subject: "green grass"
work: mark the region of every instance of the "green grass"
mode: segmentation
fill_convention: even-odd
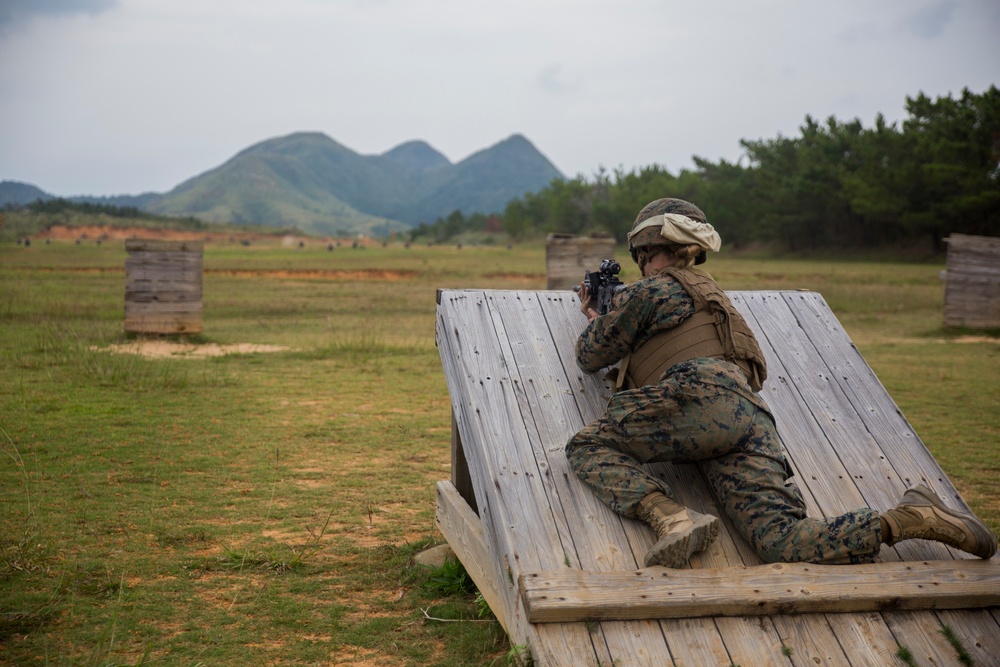
[[[0,663],[13,665],[254,664],[503,665],[523,658],[495,622],[482,622],[482,609],[456,573],[441,573],[413,564],[413,555],[443,539],[435,527],[435,482],[450,477],[450,403],[434,340],[435,290],[444,287],[542,289],[545,282],[544,246],[456,247],[284,248],[277,244],[205,244],[203,343],[285,345],[285,352],[184,359],[109,354],[106,347],[123,342],[124,254],[122,244],[33,243],[30,248],[0,243],[0,531]],[[708,265],[726,289],[813,289],[823,294],[916,430],[979,515],[1000,533],[1000,499],[995,492],[997,419],[1000,409],[1000,348],[995,337],[971,339],[941,329],[943,289],[937,264],[740,259],[723,255]],[[452,582],[454,590],[434,588],[435,577]]]

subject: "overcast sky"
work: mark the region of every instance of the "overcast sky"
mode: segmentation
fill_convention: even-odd
[[[691,156],[735,160],[741,155],[739,140],[796,136],[805,117],[858,119],[870,127],[879,111],[890,121],[903,120],[907,95],[958,96],[964,87],[978,93],[1000,83],[1000,0],[684,0],[570,0],[0,0],[0,180],[23,180],[56,195],[163,192],[222,163],[250,144],[299,131],[320,131],[361,154],[380,154],[407,140],[422,139],[456,162],[515,133],[523,134],[567,176],[659,164],[674,172],[692,165]]]

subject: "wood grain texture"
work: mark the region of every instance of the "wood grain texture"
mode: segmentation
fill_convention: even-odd
[[[200,333],[202,329],[203,242],[197,241],[171,241],[156,239],[127,239],[125,245],[128,253],[125,264],[125,315],[124,330],[128,333],[163,334]]]
[[[836,610],[795,589],[762,608],[719,610],[726,604],[721,597],[697,616],[652,619],[645,614],[656,582],[637,577],[608,586],[600,596],[615,612],[597,606],[587,620],[538,623],[529,618],[525,580],[533,573],[556,573],[570,578],[637,571],[654,535],[646,525],[611,513],[573,474],[563,452],[567,439],[602,412],[611,391],[603,373],[585,374],[576,365],[572,346],[586,322],[571,291],[441,290],[438,300],[437,341],[452,403],[457,440],[461,443],[478,512],[477,538],[456,536],[466,519],[454,520],[455,510],[438,510],[448,523],[446,537],[475,576],[490,578],[498,616],[502,616],[513,643],[530,645],[536,665],[890,665],[901,644],[934,665],[960,665],[957,654],[940,629],[944,624],[973,645],[966,647],[974,656],[1000,655],[1000,625],[996,608],[944,610],[931,594],[920,610],[879,611],[881,602],[859,602],[853,611]],[[760,340],[771,371],[762,393],[776,414],[779,432],[812,516],[832,516],[862,506],[887,510],[910,484],[922,480],[954,507],[966,509],[964,502],[858,352],[820,295],[806,292],[737,292],[730,295]],[[746,571],[763,564],[724,516],[721,536],[711,548],[693,558],[690,569],[672,573]],[[886,572],[929,561],[960,573],[980,562],[938,544],[914,540],[881,550]],[[681,501],[699,511],[720,512],[696,465],[657,465],[650,470],[668,480]],[[949,604],[981,606],[997,588],[991,579],[958,596],[940,596]],[[852,568],[831,568],[845,597],[856,585]],[[701,601],[718,592],[718,584],[692,578],[691,589]],[[939,578],[933,588],[956,588],[960,582]],[[582,596],[591,588],[567,586],[567,594]]]
[[[627,572],[591,572],[567,569],[522,574],[519,585],[530,623],[581,621],[591,619],[692,618],[704,616],[729,616],[857,612],[865,611],[981,608],[1000,605],[1000,563],[980,560],[883,563],[844,566],[789,563],[715,569],[672,570],[664,568],[651,568]]]

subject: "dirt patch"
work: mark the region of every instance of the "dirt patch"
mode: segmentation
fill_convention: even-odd
[[[230,354],[244,354],[278,352],[289,350],[287,346],[244,343],[223,345],[217,344],[195,344],[161,340],[147,339],[141,339],[127,343],[111,345],[105,348],[93,348],[117,354],[132,354],[139,355],[149,358],[197,358],[223,356]]]
[[[496,272],[484,273],[483,277],[487,279],[496,279],[510,282],[529,283],[544,282],[546,278],[545,274],[540,274],[530,273],[526,274],[522,273]]]
[[[418,275],[418,271],[408,270],[388,270],[376,269],[354,270],[333,270],[315,269],[293,270],[243,270],[221,269],[205,269],[203,273],[224,275],[233,277],[250,278],[262,277],[284,279],[322,279],[358,281],[363,280],[403,280]]]
[[[982,343],[1000,345],[1000,337],[967,335],[953,338],[924,338],[916,337],[894,338],[889,338],[879,339],[878,343],[897,345],[902,344],[957,345]],[[874,341],[865,341],[870,344]]]
[[[284,233],[268,234],[259,232],[231,230],[227,231],[185,230],[139,227],[119,227],[111,225],[93,225],[69,226],[56,224],[35,235],[35,239],[49,239],[61,241],[91,242],[118,241],[133,238],[172,240],[199,240],[204,242],[230,244],[234,243],[271,245],[276,244],[288,247],[357,248],[376,247],[385,243],[381,240],[369,238],[307,237]]]
[[[37,234],[37,238],[47,238],[55,240],[121,240],[138,237],[143,238],[171,240],[198,240],[222,242],[232,242],[258,239],[266,236],[261,234],[230,232],[209,232],[193,230],[179,230],[139,227],[118,227],[110,225],[95,225],[75,226],[54,225]]]
[[[313,269],[296,270],[292,269],[223,269],[203,268],[203,275],[220,275],[228,277],[254,279],[260,278],[273,279],[330,280],[358,281],[395,281],[411,279],[419,275],[418,271],[410,270],[360,269],[355,270]],[[107,273],[124,273],[124,267],[12,267],[17,270],[51,273],[61,272],[70,273],[102,274]]]
[[[987,343],[1000,344],[1000,338],[989,337],[985,336],[961,336],[953,340],[953,342],[970,344],[975,343]]]

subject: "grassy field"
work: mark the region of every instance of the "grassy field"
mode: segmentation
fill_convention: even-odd
[[[0,245],[0,544],[0,663],[53,665],[196,664],[504,665],[511,662],[504,632],[462,587],[461,577],[414,564],[413,555],[443,540],[434,525],[435,481],[449,478],[450,406],[434,338],[435,288],[544,288],[543,244],[513,247],[375,246],[363,249],[208,243],[205,250],[204,331],[193,343],[281,345],[281,352],[219,356],[150,358],[107,351],[123,341],[123,243]],[[823,294],[896,402],[976,512],[999,533],[1000,337],[941,329],[943,290],[938,264],[770,260],[721,257],[708,265],[725,289],[811,289]]]

